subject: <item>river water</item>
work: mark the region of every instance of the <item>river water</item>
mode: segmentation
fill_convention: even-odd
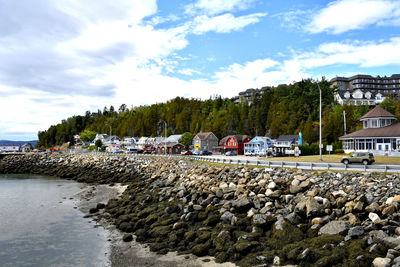
[[[109,257],[109,250],[108,233],[103,227],[94,227],[95,223],[89,219],[83,218],[84,214],[75,208],[76,199],[69,199],[82,190],[82,184],[71,181],[41,176],[19,175],[0,175],[0,266],[110,266]]]

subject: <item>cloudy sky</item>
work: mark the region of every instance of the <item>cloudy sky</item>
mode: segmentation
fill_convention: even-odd
[[[205,99],[213,95],[232,97],[246,89],[294,82],[306,78],[320,79],[323,75],[329,79],[338,76],[347,76],[359,73],[383,76],[400,72],[400,1],[388,0],[341,0],[335,1],[313,0],[302,1],[294,0],[276,1],[268,0],[193,0],[189,1],[167,0],[160,1],[150,0],[22,0],[18,1],[0,0],[0,139],[23,140],[36,139],[38,130],[44,130],[70,116],[82,114],[87,110],[94,111],[113,104],[116,109],[123,103],[129,107],[160,102],[179,96]]]

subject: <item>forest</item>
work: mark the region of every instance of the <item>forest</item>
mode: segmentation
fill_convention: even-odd
[[[265,135],[275,138],[284,134],[298,134],[301,130],[304,140],[310,144],[319,141],[319,91],[317,82],[311,79],[307,79],[296,83],[269,88],[260,97],[254,97],[250,103],[244,102],[235,104],[234,99],[224,98],[217,96],[205,100],[177,97],[167,102],[130,108],[124,103],[117,110],[112,106],[104,108],[95,112],[88,111],[83,115],[77,115],[66,119],[44,131],[38,132],[39,142],[37,146],[51,147],[68,142],[73,145],[75,134],[85,135],[89,132],[112,134],[120,137],[129,136],[157,136],[164,135],[163,126],[167,123],[167,135],[188,132],[195,134],[201,131],[211,131],[220,139],[227,135],[236,134],[245,134],[250,136]],[[359,118],[372,108],[367,106],[337,105],[334,100],[335,88],[331,88],[329,82],[324,79],[319,83],[322,95],[322,134],[323,142],[328,144],[337,143],[338,137],[344,135],[344,121],[343,110],[346,114],[347,133],[361,129]],[[381,106],[400,118],[400,103],[387,97]]]

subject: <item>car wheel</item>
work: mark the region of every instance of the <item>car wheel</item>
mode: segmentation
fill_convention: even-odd
[[[365,165],[368,165],[369,164],[368,160],[364,160],[361,162]]]
[[[344,161],[343,159],[343,163],[347,165],[348,163],[349,165],[349,160],[345,159]]]

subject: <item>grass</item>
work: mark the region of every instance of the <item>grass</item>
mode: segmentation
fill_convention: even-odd
[[[292,157],[294,156],[287,157],[278,157],[260,158],[260,160],[277,161],[281,161],[302,162],[317,162],[321,161],[318,159],[320,159],[319,155],[311,155],[309,156]],[[400,164],[400,157],[396,157],[380,156],[376,155],[378,156],[374,156],[376,165],[377,164]],[[329,160],[329,155],[322,155],[322,162],[340,163],[342,158],[346,154],[331,154]]]

